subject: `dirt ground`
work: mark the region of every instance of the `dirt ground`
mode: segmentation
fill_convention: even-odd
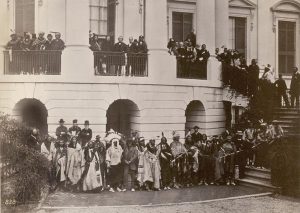
[[[267,196],[263,197],[256,197],[241,199],[218,201],[206,203],[192,203],[180,205],[165,206],[143,207],[133,206],[125,207],[101,207],[79,208],[57,209],[55,210],[43,209],[37,212],[41,213],[67,213],[71,212],[78,213],[97,213],[128,213],[126,212],[133,213],[192,213],[222,213],[220,212],[241,213],[239,212],[248,213],[293,213],[300,212],[300,199],[298,199],[280,196]]]

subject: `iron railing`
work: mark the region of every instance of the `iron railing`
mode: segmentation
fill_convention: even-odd
[[[94,51],[94,63],[95,75],[108,76],[136,76],[143,77],[148,76],[148,53],[130,53],[112,52],[98,51]]]
[[[4,74],[9,75],[29,74],[30,75],[40,74],[53,75],[60,75],[61,71],[61,51],[51,50],[50,51],[46,50],[31,50],[27,51],[19,50],[15,50],[13,51],[4,51]]]
[[[199,79],[206,80],[207,80],[207,62],[202,61],[204,62],[195,61],[181,57],[177,57],[177,78]]]

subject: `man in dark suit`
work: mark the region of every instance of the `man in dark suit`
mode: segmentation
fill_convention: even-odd
[[[134,41],[132,36],[131,38],[130,36],[129,40],[129,44],[127,46],[127,54],[128,62],[126,68],[126,76],[135,76],[136,74],[136,66],[137,60],[136,60],[138,49],[138,43],[136,39]]]
[[[248,88],[249,96],[251,97],[256,93],[258,89],[259,75],[259,67],[255,59],[252,59],[251,64],[248,68]]]
[[[62,119],[60,119],[59,122],[59,127],[57,127],[56,131],[56,135],[58,140],[64,140],[62,141],[67,142],[68,138],[68,131],[67,127],[64,126],[65,121]]]
[[[194,48],[196,45],[196,36],[194,30],[194,28],[187,36],[185,41],[190,40],[191,42],[191,44]]]
[[[231,76],[231,65],[230,67],[231,61],[231,55],[227,48],[224,48],[224,52],[219,55],[218,57],[222,63],[222,79],[225,85],[229,85],[230,84]]]
[[[79,121],[76,119],[75,119],[73,121],[73,126],[69,128],[69,133],[74,136],[79,136],[77,135],[81,132],[81,128],[78,126],[77,122]]]
[[[92,138],[92,131],[89,127],[89,122],[87,119],[84,124],[84,130],[83,128],[79,134],[79,137],[81,142],[81,146],[84,147],[85,147]]]
[[[184,43],[183,42],[179,42],[179,46],[177,50],[177,57],[176,55],[177,60],[177,64],[178,68],[177,73],[177,77],[184,77],[184,75],[186,72],[186,50],[184,46]]]
[[[118,41],[114,46],[114,51],[118,53],[118,54],[115,55],[114,59],[114,63],[116,66],[116,72],[117,76],[121,76],[122,74],[122,67],[125,66],[125,53],[127,50],[127,46],[123,41],[123,37],[121,36],[119,36]]]
[[[33,129],[28,139],[27,138],[27,142],[26,144],[29,148],[37,150],[40,150],[40,146],[38,138],[38,131],[37,129]]]
[[[193,144],[195,145],[196,143],[202,140],[202,135],[199,131],[199,127],[198,126],[194,126],[194,131],[191,135]]]
[[[279,74],[279,79],[274,82],[276,83],[274,83],[277,89],[277,95],[278,101],[278,105],[281,106],[281,98],[282,96],[285,102],[286,107],[290,107],[290,106],[287,95],[286,90],[287,92],[287,87],[285,81],[282,77],[282,74]]]
[[[290,86],[291,102],[291,106],[294,107],[296,101],[296,107],[299,108],[299,103],[300,87],[300,74],[297,67],[294,67],[293,70],[293,74]]]
[[[65,48],[65,44],[63,40],[61,39],[61,35],[58,31],[56,34],[55,32],[55,39],[53,41],[53,45],[52,43],[53,50],[57,50],[61,51]]]
[[[196,59],[196,60],[199,65],[200,73],[199,72],[200,76],[198,77],[206,79],[207,75],[207,62],[210,56],[210,54],[208,50],[206,49],[206,45],[204,44],[202,44],[201,49],[196,49],[197,54]]]

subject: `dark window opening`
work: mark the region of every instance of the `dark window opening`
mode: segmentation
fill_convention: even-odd
[[[172,15],[172,21],[173,35],[172,35],[175,41],[184,41],[188,34],[192,31],[193,27],[193,14],[191,13],[173,12]]]
[[[296,42],[295,38],[296,38],[295,34],[296,30],[295,31],[296,26],[295,22],[281,21],[279,21],[278,36],[278,46],[279,56],[278,54],[279,60],[279,73],[290,75],[292,74],[292,69],[295,65]]]

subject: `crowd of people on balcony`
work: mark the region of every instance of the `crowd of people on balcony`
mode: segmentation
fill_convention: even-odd
[[[207,79],[207,62],[210,56],[209,52],[206,48],[206,44],[198,45],[196,43],[196,36],[193,31],[189,33],[184,41],[177,42],[172,38],[169,39],[167,46],[169,54],[176,56],[177,60],[177,76],[181,78],[196,78]]]
[[[128,45],[124,41],[123,36],[118,36],[118,42],[113,43],[110,36],[106,36],[104,40],[100,39],[98,35],[94,33],[90,35],[89,44],[90,42],[90,49],[94,52],[95,60],[94,59],[95,73],[98,75],[106,75],[129,76],[142,76],[146,75],[147,55],[148,50],[147,45],[145,41],[144,36],[140,35],[138,39],[134,39],[133,37],[129,37]]]
[[[45,33],[43,32],[38,33],[38,35],[25,32],[23,36],[20,36],[16,34],[11,34],[11,39],[6,46],[6,50],[9,50],[9,55],[7,55],[8,65],[8,72],[11,74],[59,74],[60,70],[60,56],[61,52],[65,47],[65,43],[61,38],[61,34],[56,31],[53,39],[53,33],[49,33],[45,39]]]
[[[50,51],[51,50],[62,51],[65,47],[64,41],[61,38],[61,34],[58,32],[54,32],[55,36],[53,39],[53,33],[49,33],[45,39],[45,33],[43,32],[39,32],[37,37],[35,33],[31,34],[28,32],[24,32],[24,36],[20,36],[16,34],[10,34],[11,40],[7,43],[6,48],[8,50],[14,50],[31,51],[35,50],[39,51],[46,50]]]
[[[49,136],[43,141],[39,141],[38,132],[35,128],[26,143],[29,147],[40,151],[49,161],[51,165],[49,169],[49,180],[53,189],[77,191],[101,191],[108,190],[112,192],[119,192],[141,190],[167,190],[198,185],[236,185],[236,179],[244,175],[245,166],[269,167],[266,157],[268,146],[274,142],[280,141],[283,136],[283,129],[277,124],[252,123],[248,120],[245,129],[226,131],[221,135],[208,137],[200,133],[198,125],[190,129],[185,137],[185,141],[181,143],[180,134],[174,130],[172,141],[168,141],[164,134],[149,139],[147,143],[144,137],[140,136],[138,132],[133,132],[131,136],[126,137],[120,133],[110,129],[102,139],[98,134],[94,139],[93,131],[89,126],[89,121],[85,121],[83,130],[78,126],[77,119],[73,119],[73,125],[68,129],[64,124],[64,120],[60,119],[56,132],[56,138]]]

